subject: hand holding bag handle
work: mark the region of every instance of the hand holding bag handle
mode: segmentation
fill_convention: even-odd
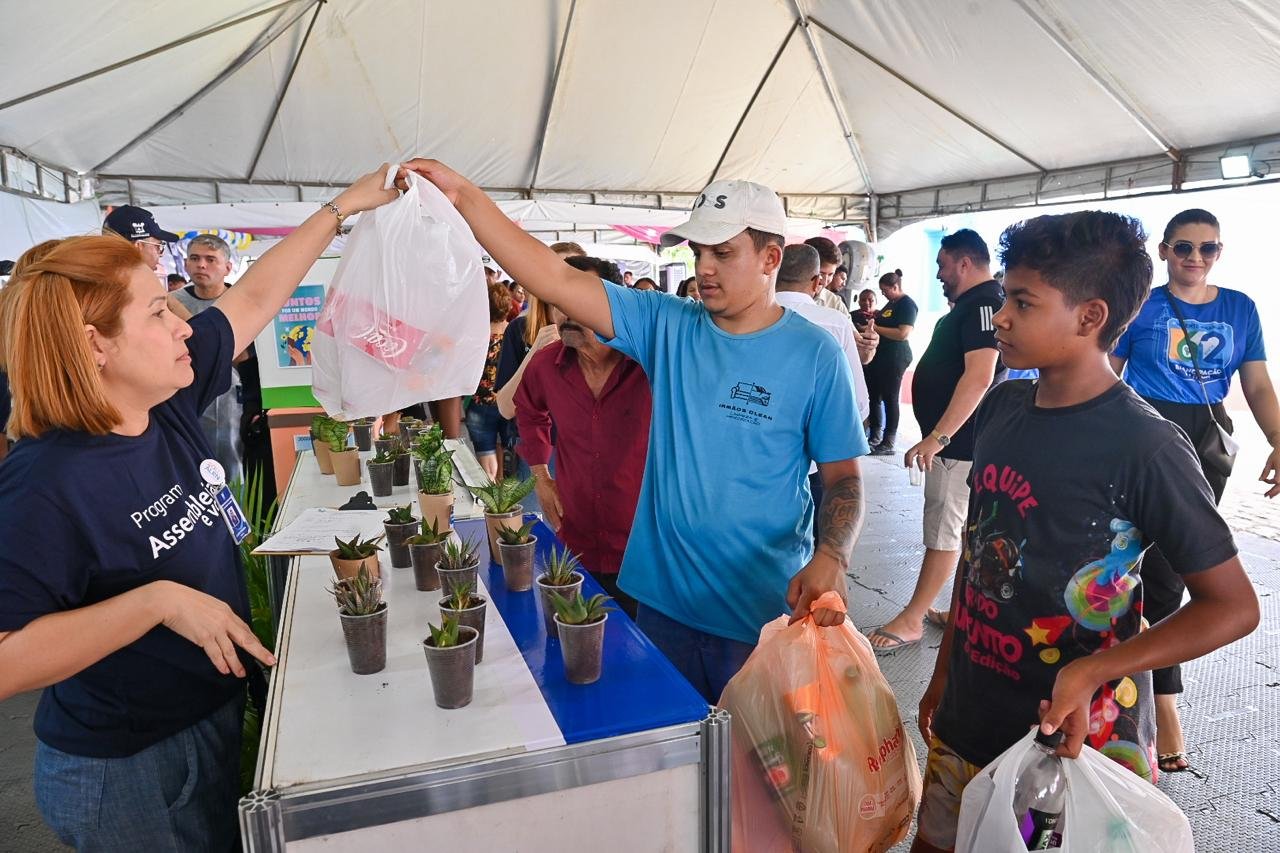
[[[1196,450],[1202,461],[1224,477],[1230,476],[1240,446],[1218,420],[1213,410],[1198,359],[1198,346],[1192,338],[1182,312],[1166,285],[1166,300],[1178,320],[1184,334],[1184,339],[1190,354],[1195,374],[1210,415],[1212,427],[1196,440]]]

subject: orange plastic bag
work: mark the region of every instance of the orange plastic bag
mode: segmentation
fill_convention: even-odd
[[[801,851],[805,853],[861,853],[887,850],[906,836],[919,799],[921,783],[913,745],[904,729],[893,692],[880,671],[869,642],[848,620],[838,627],[818,628],[810,617],[788,627],[786,616],[765,625],[756,650],[726,687],[719,705],[732,713],[732,849],[738,853]],[[815,600],[811,608],[845,611],[844,602],[832,591]]]

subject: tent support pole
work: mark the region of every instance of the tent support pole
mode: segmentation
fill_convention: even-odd
[[[1057,47],[1131,118],[1162,150],[1165,155],[1176,162],[1181,158],[1179,152],[1131,98],[1121,92],[1085,60],[1083,56],[1070,45],[1059,29],[1055,28],[1038,8],[1034,8],[1031,0],[1012,0]]]
[[[314,12],[283,84],[273,106],[272,111],[263,131],[247,174],[247,181],[252,182],[262,154],[299,64],[317,20],[326,0],[316,0]]]
[[[536,188],[548,133],[550,120],[557,96],[562,69],[576,9],[577,0],[571,0],[551,82],[551,89],[541,119],[534,165],[528,189],[531,198]]]
[[[811,21],[801,7],[799,0],[790,0],[796,15],[796,24],[803,29],[812,55],[823,81],[827,93],[841,126],[841,130],[862,179],[865,193],[873,193],[874,189],[866,163],[834,86],[833,81],[820,52],[819,47],[810,27]]]
[[[822,30],[845,46],[876,66],[934,104],[999,146],[1038,170],[1043,170],[1042,166],[1030,157],[1023,153],[995,134],[908,79],[891,67],[873,56],[818,20],[810,19],[812,24]]]
[[[5,109],[99,76],[159,54],[275,11],[298,2],[300,0],[285,0],[285,1],[248,15],[184,37],[144,52],[64,81],[15,98],[0,104],[0,111]]]
[[[312,0],[312,3],[304,7],[273,34],[268,35],[270,27],[257,39],[258,44],[252,45],[213,79],[198,91],[152,125],[105,159],[93,167],[92,171],[97,172],[126,153],[142,141],[163,128],[212,91],[243,67],[296,23],[318,0]]]
[[[724,162],[751,110],[798,27],[800,23],[798,19],[791,26],[766,69],[759,83],[753,92],[731,134],[706,183],[709,184],[715,181]]]

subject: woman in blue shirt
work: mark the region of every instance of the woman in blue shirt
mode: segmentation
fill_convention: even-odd
[[[14,403],[6,429],[18,441],[0,473],[0,698],[44,687],[36,715],[35,799],[46,821],[64,842],[86,851],[230,850],[235,846],[240,731],[246,672],[275,660],[248,629],[249,606],[235,540],[218,507],[218,467],[199,423],[200,412],[229,387],[233,354],[243,351],[274,316],[333,237],[342,217],[392,200],[380,172],[367,175],[319,209],[257,263],[218,303],[187,323],[167,310],[164,287],[144,264],[136,246],[117,236],[74,237],[46,245],[17,271],[0,301],[5,363]]]
[[[1172,217],[1164,232],[1158,255],[1167,264],[1168,284],[1154,289],[1111,356],[1114,369],[1161,415],[1181,427],[1196,447],[1216,421],[1230,431],[1232,427],[1223,403],[1238,372],[1246,402],[1272,448],[1260,478],[1270,486],[1265,496],[1273,498],[1280,494],[1280,406],[1268,372],[1259,313],[1253,301],[1241,292],[1209,284],[1207,277],[1223,250],[1218,220],[1209,211],[1191,208]],[[1157,713],[1159,766],[1166,773],[1189,769],[1175,698],[1182,690],[1179,666],[1154,672]],[[1159,549],[1152,549],[1144,559],[1142,570],[1145,591],[1144,615],[1151,625],[1172,614],[1182,605],[1183,583]],[[1217,500],[1221,500],[1229,475],[1200,457],[1200,464]]]

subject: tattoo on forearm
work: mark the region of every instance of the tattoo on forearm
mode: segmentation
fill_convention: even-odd
[[[847,564],[863,523],[864,507],[860,474],[852,474],[841,479],[826,491],[820,511],[820,548],[824,546],[843,562]]]

